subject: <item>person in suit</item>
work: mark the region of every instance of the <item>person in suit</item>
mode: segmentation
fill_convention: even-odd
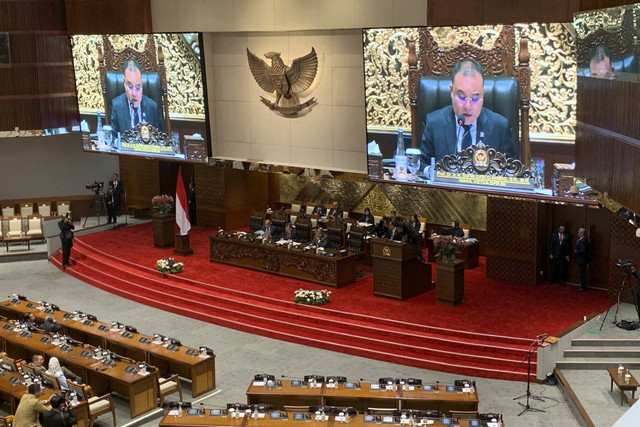
[[[364,213],[359,219],[358,222],[363,223],[369,224],[370,225],[374,225],[375,223],[375,219],[371,212],[369,208],[365,208]]]
[[[271,224],[271,220],[269,219],[265,219],[264,224],[261,228],[260,230],[264,232],[263,237],[265,239],[278,237],[277,236],[277,231],[275,227]]]
[[[50,315],[46,316],[44,323],[39,327],[42,329],[46,332],[50,334],[56,333],[60,331],[62,327],[62,325],[55,321],[53,317],[53,316]]]
[[[396,241],[402,241],[402,229],[400,229],[397,225],[397,221],[394,221],[390,222],[389,227],[387,234],[388,239]]]
[[[379,238],[386,237],[389,229],[388,226],[388,222],[384,218],[379,221],[374,230],[374,234]]]
[[[322,205],[316,205],[313,209],[311,214],[313,215],[317,215],[321,217],[326,215],[326,208]]]
[[[407,235],[407,241],[417,246],[418,248],[418,257],[420,261],[424,263],[425,261],[422,251],[419,247],[419,242],[420,238],[419,227],[417,228],[409,221],[402,217],[397,217],[395,221],[396,229],[400,231],[402,235]],[[413,216],[417,218],[416,214]]]
[[[417,214],[413,214],[410,219],[409,222],[412,227],[419,233],[422,226]]]
[[[421,143],[421,161],[428,166],[432,157],[438,160],[447,155],[454,154],[476,144],[481,140],[485,145],[493,147],[508,158],[515,158],[515,152],[511,132],[506,118],[488,109],[483,107],[484,87],[484,73],[480,64],[473,60],[467,59],[458,62],[454,67],[452,73],[452,82],[450,86],[452,105],[444,107],[427,115]],[[464,123],[458,124],[459,117],[464,117]]]
[[[464,231],[460,226],[458,221],[455,220],[451,222],[451,234],[453,237],[464,238]]]
[[[285,229],[281,237],[281,239],[294,242],[297,242],[297,238],[293,230],[292,224],[290,223],[285,224]]]
[[[51,410],[42,413],[42,427],[67,427],[75,425],[77,423],[77,419],[75,413],[72,408],[68,408],[64,405],[65,399],[58,394],[54,394],[50,399]]]
[[[107,224],[116,223],[115,206],[114,208],[115,203],[113,187],[112,183],[109,183],[107,191],[105,195],[107,214],[108,219]]]
[[[339,207],[338,201],[334,201],[331,208],[328,212],[327,215],[327,219],[336,219],[338,218],[343,219],[343,212]]]
[[[110,182],[110,184],[113,188],[113,207],[115,216],[120,216],[121,208],[121,197],[123,188],[123,184],[121,180],[119,180],[118,174],[114,173]],[[116,221],[114,216],[113,223],[117,222]]]
[[[71,218],[67,215],[63,216],[59,222],[58,221],[58,226],[61,232],[59,236],[61,241],[62,247],[62,267],[65,268],[70,266],[70,252],[73,245],[73,237],[74,239],[73,231],[75,227],[71,221]]]
[[[575,249],[574,254],[574,261],[578,266],[580,281],[580,287],[576,290],[579,292],[583,292],[587,290],[587,265],[589,261],[589,247],[588,240],[585,234],[585,229],[581,227],[578,231],[578,238]]]
[[[27,365],[30,367],[39,375],[42,371],[46,371],[44,364],[45,358],[40,354],[34,354],[32,357],[32,361]],[[61,366],[61,369],[65,377],[78,384],[83,384],[83,378],[77,375],[70,370],[64,366]]]
[[[37,329],[37,325],[35,321],[35,316],[30,312],[28,312],[23,315],[23,321],[27,326],[36,327]]]
[[[322,228],[318,227],[316,230],[315,236],[310,244],[310,246],[322,247],[323,248],[327,247],[329,244],[329,239],[328,237]]]
[[[39,383],[33,383],[28,386],[27,391],[21,398],[15,414],[12,426],[15,427],[26,427],[41,426],[38,414],[49,410],[46,406],[49,402],[48,400],[38,400],[44,394]]]
[[[551,233],[549,248],[549,257],[551,261],[551,267],[549,277],[550,284],[559,283],[564,286],[566,281],[567,265],[569,261],[570,251],[569,236],[565,232],[565,226],[559,225],[557,232]]]
[[[143,94],[142,71],[139,63],[134,59],[128,59],[124,61],[123,68],[124,75],[123,82],[125,92],[114,98],[112,101],[110,122],[113,132],[117,133],[121,133],[136,126],[139,123],[145,122],[156,127],[159,131],[164,132],[164,126],[161,109],[155,101]]]

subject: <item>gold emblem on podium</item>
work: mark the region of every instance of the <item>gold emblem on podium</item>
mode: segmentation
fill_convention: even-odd
[[[382,252],[383,256],[391,256],[391,251],[389,247],[390,246],[384,246]]]

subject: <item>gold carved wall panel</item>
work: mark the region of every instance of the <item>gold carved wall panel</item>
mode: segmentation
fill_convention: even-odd
[[[167,74],[167,85],[169,106],[169,112],[173,115],[179,115],[185,117],[204,117],[204,89],[202,85],[202,71],[198,57],[199,52],[194,52],[194,48],[182,34],[155,34],[156,45],[162,46]],[[80,110],[94,112],[98,110],[104,111],[104,102],[100,86],[97,44],[102,42],[102,35],[94,36],[73,36],[72,52],[75,64],[76,73],[80,70],[89,70],[84,73],[76,75],[78,94],[78,105]],[[116,51],[129,47],[139,51],[144,49],[147,35],[114,35],[109,38]]]
[[[530,116],[530,133],[534,139],[560,138],[570,140],[574,139],[576,92],[576,75],[574,35],[570,26],[563,24],[523,24],[515,26],[518,34],[525,33],[529,36],[530,63],[532,70],[532,94]],[[410,114],[408,106],[407,81],[407,46],[410,39],[418,40],[416,28],[397,28],[393,29],[371,29],[363,31],[367,128],[383,128],[394,129],[400,126],[410,128]],[[446,48],[465,42],[476,44],[484,48],[491,48],[503,26],[471,26],[458,28],[442,27],[429,29],[440,46]]]

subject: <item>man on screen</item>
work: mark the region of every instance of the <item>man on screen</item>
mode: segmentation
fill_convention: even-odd
[[[421,159],[424,165],[428,165],[432,157],[439,160],[446,155],[457,153],[481,141],[486,145],[494,148],[509,158],[515,158],[513,142],[507,119],[483,106],[484,88],[484,73],[480,64],[473,60],[466,59],[458,62],[454,67],[452,73],[452,83],[450,87],[452,106],[446,106],[427,115],[421,143]]]
[[[115,133],[122,133],[126,130],[134,127],[141,122],[145,122],[155,127],[160,131],[164,131],[164,126],[161,113],[158,104],[153,100],[143,94],[142,77],[141,67],[135,59],[128,59],[124,61],[123,69],[124,75],[123,81],[125,93],[119,95],[112,100],[111,117],[111,127]]]
[[[596,78],[613,80],[616,77],[614,69],[611,64],[611,55],[607,46],[603,45],[599,45],[591,48],[589,52],[589,72],[590,76]]]

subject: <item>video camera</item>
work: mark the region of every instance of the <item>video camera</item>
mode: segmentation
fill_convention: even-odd
[[[616,264],[616,267],[623,270],[623,274],[627,277],[630,277],[632,273],[631,269],[632,265],[632,264],[631,260],[622,260],[620,258]]]
[[[93,181],[95,182],[93,184],[89,184],[84,187],[88,190],[94,191],[97,195],[104,187],[104,182]]]

